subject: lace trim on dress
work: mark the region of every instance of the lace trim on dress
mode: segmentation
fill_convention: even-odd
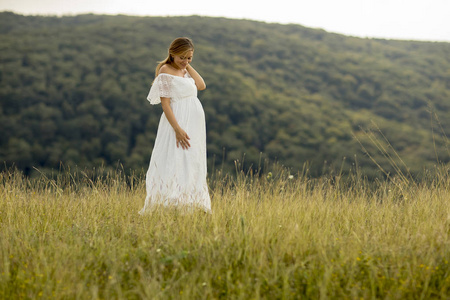
[[[174,77],[169,75],[169,74],[162,73],[157,76],[151,88],[147,97],[147,100],[153,105],[161,103],[161,97],[165,97],[170,98],[173,96],[172,93],[172,82],[174,78]]]
[[[197,183],[189,186],[184,185],[182,186],[178,184],[178,180],[174,178],[171,180],[164,180],[151,177],[153,180],[146,182],[147,194],[144,206],[139,213],[143,214],[161,205],[167,207],[179,208],[182,210],[188,210],[194,208],[198,208],[206,212],[211,213],[210,200],[209,192],[206,183],[202,184]]]

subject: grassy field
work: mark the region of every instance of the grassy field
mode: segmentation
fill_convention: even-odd
[[[210,181],[213,215],[197,212],[184,214],[171,209],[159,209],[146,216],[137,215],[143,205],[145,193],[143,178],[123,175],[119,172],[99,177],[81,172],[56,174],[55,178],[26,179],[18,172],[0,172],[0,299],[281,299],[448,299],[450,294],[450,177],[447,169],[439,171],[418,183],[402,179],[370,183],[359,177],[310,179],[305,176],[276,172],[259,177],[241,174],[233,178],[214,176]]]

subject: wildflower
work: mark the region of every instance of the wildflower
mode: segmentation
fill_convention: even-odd
[[[293,175],[289,175],[288,179],[291,180],[295,177]]]
[[[160,251],[162,250],[158,248],[156,251],[158,253],[162,252]]]
[[[267,176],[267,179],[270,179],[272,176],[272,172],[269,172]]]

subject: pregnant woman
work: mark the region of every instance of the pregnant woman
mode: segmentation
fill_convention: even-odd
[[[194,46],[190,38],[177,38],[172,42],[168,51],[168,57],[157,66],[155,78],[147,98],[152,105],[161,103],[163,111],[158,128],[157,134],[146,177],[146,186],[147,194],[144,205],[139,214],[143,214],[153,207],[161,205],[186,209],[199,208],[206,212],[211,213],[211,203],[206,180],[207,171],[206,156],[206,129],[204,112],[201,104],[197,96],[197,91],[206,89],[206,85],[200,74],[190,65],[194,52]]]

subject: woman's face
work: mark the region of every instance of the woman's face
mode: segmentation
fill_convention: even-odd
[[[176,55],[172,56],[174,57],[174,63],[177,68],[184,70],[192,60],[193,56],[193,51],[189,51],[184,54],[180,56]]]

